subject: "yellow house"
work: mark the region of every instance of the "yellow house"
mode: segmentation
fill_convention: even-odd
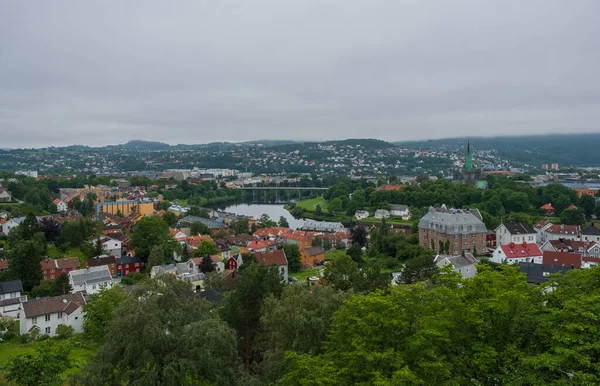
[[[127,216],[135,212],[142,215],[152,215],[154,211],[154,207],[153,203],[141,203],[137,201],[116,201],[114,202],[105,202],[96,204],[96,214],[109,214],[113,215],[120,214],[124,216]]]

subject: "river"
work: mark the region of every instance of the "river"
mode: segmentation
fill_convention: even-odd
[[[298,229],[304,225],[304,219],[295,219],[290,212],[285,209],[283,204],[236,204],[225,207],[224,211],[241,215],[252,216],[257,219],[259,219],[261,215],[266,213],[273,221],[278,222],[281,215],[286,218],[291,228]]]

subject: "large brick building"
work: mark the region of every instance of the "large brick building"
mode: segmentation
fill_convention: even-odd
[[[423,216],[419,222],[419,242],[423,247],[432,249],[439,253],[447,253],[450,255],[456,255],[460,254],[464,251],[482,253],[486,250],[486,240],[487,228],[483,222],[480,212],[476,209],[463,210],[459,209],[448,209],[443,204],[441,208],[436,208],[430,207],[428,213]]]

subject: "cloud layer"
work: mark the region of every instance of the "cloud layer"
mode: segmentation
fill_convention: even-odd
[[[130,139],[158,140],[174,144],[263,139],[319,140],[355,137],[373,137],[391,141],[442,137],[600,131],[599,25],[600,1],[563,0],[496,1],[464,0],[442,1],[355,0],[335,1],[228,0],[158,1],[0,1],[0,148],[79,144],[98,145],[122,143]]]

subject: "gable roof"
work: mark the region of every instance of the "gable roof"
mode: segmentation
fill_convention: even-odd
[[[108,266],[103,265],[101,266],[93,267],[84,269],[76,270],[69,272],[69,276],[71,279],[74,285],[83,285],[89,282],[89,283],[103,281],[111,281],[112,279]]]
[[[325,252],[325,251],[322,247],[318,246],[313,246],[315,247],[305,248],[304,251],[310,256],[315,256],[326,253]]]
[[[266,266],[275,265],[282,266],[288,264],[286,256],[284,250],[274,250],[276,251],[264,252],[256,252],[255,255],[258,264],[261,264]]]
[[[586,242],[567,239],[559,239],[557,240],[548,240],[548,243],[553,247],[555,251],[564,252],[582,252],[590,248],[589,247]]]
[[[448,261],[455,268],[459,268],[479,263],[479,259],[475,258],[473,254],[466,252],[468,253],[464,253],[464,257],[462,254],[454,256],[446,255],[439,255],[435,256],[434,261],[439,266],[443,265],[443,261]]]
[[[554,211],[554,209],[550,203],[549,203],[542,205],[540,208],[540,209],[550,211]]]
[[[141,263],[141,259],[139,257],[131,256],[124,256],[116,259],[116,264],[119,265],[133,264],[137,263]]]
[[[555,224],[546,229],[547,234],[548,233],[562,235],[576,235],[578,236],[580,232],[580,226],[576,225]]]
[[[0,294],[6,294],[14,292],[22,292],[23,290],[21,280],[11,280],[13,281],[8,281],[0,282]]]
[[[501,227],[503,224],[511,235],[530,234],[536,233],[535,232],[535,230],[531,227],[530,226],[523,223],[515,222],[510,221],[512,222],[507,222],[502,224]]]
[[[519,244],[513,243],[511,243],[499,246],[500,247],[506,258],[522,258],[542,256],[542,252],[536,243],[528,243],[524,242]]]
[[[116,257],[114,256],[99,256],[101,257],[92,258],[88,258],[86,261],[86,265],[90,267],[96,267],[103,266],[111,264],[116,264]]]
[[[540,283],[545,282],[549,280],[548,275],[558,273],[563,274],[570,268],[561,266],[556,266],[545,264],[528,263],[520,262],[519,265],[520,272],[525,273],[527,277],[527,281],[531,283]]]
[[[75,257],[68,257],[70,258],[64,257],[66,258],[60,258],[55,260],[58,269],[76,269],[80,268],[80,265],[79,258]]]
[[[409,209],[410,208],[406,205],[400,204],[391,204],[390,206],[391,210],[396,211],[404,211]]]
[[[584,235],[589,235],[600,236],[600,229],[594,226],[593,222],[591,225],[582,230],[581,229],[581,234]]]
[[[568,267],[581,268],[581,254],[577,253],[561,252],[548,251],[544,251],[543,256],[543,264],[547,264],[555,266],[564,266]]]
[[[64,312],[70,315],[75,311],[85,305],[85,299],[81,293],[76,293],[74,294],[70,294],[59,296],[32,300],[22,303],[22,307],[26,318],[29,318],[59,312]]]

